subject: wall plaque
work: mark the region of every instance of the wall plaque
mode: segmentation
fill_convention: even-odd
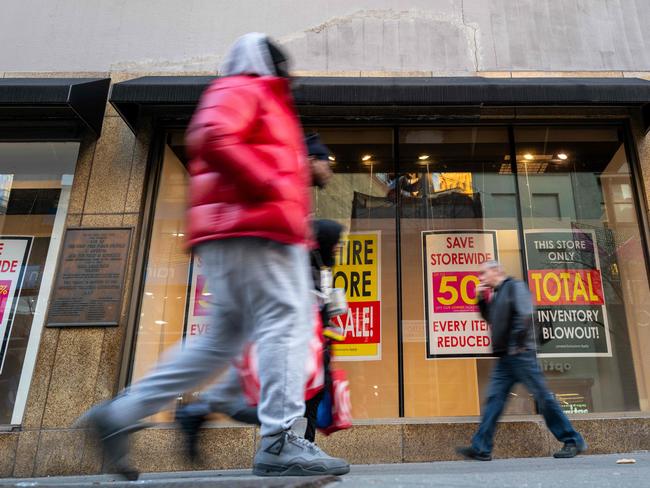
[[[70,228],[66,231],[47,320],[47,327],[90,326],[117,326],[122,302],[125,275],[132,228]]]

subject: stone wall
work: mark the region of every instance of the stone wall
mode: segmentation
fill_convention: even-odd
[[[306,4],[300,0],[263,1],[259,0],[140,0],[136,2],[112,2],[85,0],[4,0],[0,23],[0,65],[4,71],[160,71],[177,72],[203,70],[214,72],[229,45],[237,36],[250,31],[266,32],[287,47],[294,57],[296,69],[333,73],[364,72],[433,72],[443,74],[470,74],[482,71],[650,71],[650,2],[629,0],[354,0],[314,0]]]

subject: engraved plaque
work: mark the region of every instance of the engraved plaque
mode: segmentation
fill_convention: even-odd
[[[118,326],[123,295],[125,274],[131,235],[131,228],[70,228],[66,231],[47,320],[47,327],[90,326]]]

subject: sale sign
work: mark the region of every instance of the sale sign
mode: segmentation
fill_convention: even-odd
[[[454,357],[474,357],[489,356],[491,352],[490,326],[480,315],[478,307],[477,292],[479,269],[485,261],[497,259],[496,231],[426,231],[422,233],[423,239],[424,279],[426,318],[427,358]]]
[[[380,241],[381,233],[377,232],[351,232],[342,241],[343,245],[333,268],[333,287],[345,289],[349,309],[346,313],[333,319],[335,324],[341,327],[345,332],[345,341],[333,345],[332,349],[337,360],[346,361],[381,360],[381,332]]]
[[[540,335],[541,350],[539,357],[569,357],[612,356],[604,289],[594,231],[590,230],[546,230],[530,230],[525,232],[525,238],[528,269],[528,281],[535,307],[533,318]]]
[[[204,268],[201,259],[197,254],[193,254],[192,258],[187,312],[186,317],[184,336],[185,342],[190,341],[194,338],[207,332],[209,326],[211,309],[210,305],[212,294],[209,288]]]
[[[2,342],[0,346],[0,374],[2,370],[16,311],[32,243],[32,237],[19,237],[1,236],[0,241],[0,338]]]

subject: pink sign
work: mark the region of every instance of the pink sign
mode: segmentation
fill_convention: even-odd
[[[12,292],[11,287],[12,282],[9,280],[0,280],[0,323],[3,321],[6,309],[7,302],[9,297]]]
[[[436,272],[432,273],[433,285],[433,307],[435,313],[462,312],[477,312],[478,310],[476,291],[477,284],[479,283],[478,272],[463,271],[461,272]]]
[[[205,275],[201,274],[197,274],[196,279],[196,288],[195,286],[193,313],[194,316],[208,316],[210,313],[210,306],[208,302],[209,297],[211,296],[207,286],[207,281]]]

